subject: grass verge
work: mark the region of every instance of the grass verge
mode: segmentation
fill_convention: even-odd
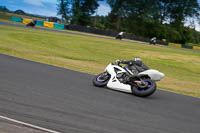
[[[115,61],[117,59],[131,59],[135,57],[141,57],[146,64],[153,69],[156,69],[166,74],[166,77],[160,82],[157,83],[159,88],[177,92],[193,96],[200,97],[200,52],[189,50],[180,49],[167,47],[155,46],[137,43],[112,40],[90,37],[76,35],[64,34],[52,32],[21,28],[5,26],[0,26],[0,53],[1,53],[31,60],[49,64],[62,67],[80,71],[85,72],[92,74],[96,74],[102,72],[108,63]]]

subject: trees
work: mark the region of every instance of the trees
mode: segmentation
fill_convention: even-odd
[[[91,24],[91,17],[95,12],[99,5],[98,2],[99,1],[101,0],[58,0],[58,15],[61,15],[63,19],[64,18],[66,22],[69,22],[70,20],[70,23],[80,25],[86,26]]]
[[[67,22],[69,22],[71,10],[70,12],[70,3],[71,5],[70,0],[58,0],[58,13],[57,14],[62,16],[63,19]]]
[[[127,1],[125,0],[107,0],[107,1],[111,8],[111,13],[109,15],[111,19],[110,18],[111,23],[113,23],[115,25],[117,30],[118,30],[119,32],[122,18],[125,14],[125,12],[127,5]]]
[[[197,1],[198,0],[170,0],[170,3],[168,7],[168,12],[170,19],[170,23],[175,24],[177,26],[184,23],[185,20],[189,17],[195,17],[199,15],[199,5]]]
[[[107,1],[111,8],[111,12],[108,16],[108,20],[112,23],[108,23],[107,26],[116,30],[122,30],[131,33],[135,35],[146,37],[151,37],[156,36],[160,39],[166,38],[168,41],[172,41],[181,43],[185,43],[189,40],[192,41],[192,33],[190,28],[184,27],[185,23],[188,23],[187,19],[190,18],[192,20],[199,16],[199,12],[200,10],[199,5],[197,0],[154,0],[156,1],[150,0],[107,0]],[[117,26],[113,26],[113,24],[116,25]]]
[[[13,13],[21,14],[22,15],[27,14],[22,10],[17,10]]]
[[[98,2],[100,0],[73,0],[72,5],[72,18],[71,22],[72,24],[76,24],[85,26],[90,25],[92,24],[91,19],[91,17],[95,12],[99,5]]]
[[[200,9],[199,4],[197,0],[106,0],[112,11],[107,15],[109,16],[99,17],[100,16],[93,17],[99,5],[98,2],[101,0],[58,0],[59,2],[58,9],[58,13],[62,15],[68,22],[69,20],[71,24],[75,24],[85,26],[93,26],[104,29],[109,29],[117,31],[122,31],[130,33],[139,36],[151,38],[151,37],[155,36],[159,39],[166,39],[169,41],[180,43],[186,43],[187,41],[194,42],[198,42],[200,37],[199,36],[200,34],[196,34],[193,29],[184,26],[189,21],[194,22],[194,18],[198,18]]]
[[[3,11],[8,12],[9,11],[6,6],[0,6],[0,11]]]
[[[179,41],[180,43],[184,43],[188,41],[189,40],[194,40],[192,39],[188,39],[192,37],[191,31],[184,27],[184,23],[185,24],[187,19],[189,18],[194,19],[199,16],[199,12],[200,8],[198,3],[197,0],[170,0],[170,3],[168,7],[168,12],[170,20],[170,24],[178,31],[181,36],[181,39]]]

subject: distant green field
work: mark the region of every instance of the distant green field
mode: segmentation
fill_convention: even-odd
[[[10,16],[9,16],[2,12],[0,12],[0,19],[5,20],[10,20]]]
[[[0,21],[7,22],[11,22],[11,17],[14,16],[24,18],[36,19],[40,20],[44,20],[44,18],[31,16],[29,15],[20,15],[15,13],[11,13],[2,11],[0,11]]]
[[[90,37],[66,34],[22,28],[11,27],[7,26],[0,26],[0,53],[19,57],[31,60],[49,64],[62,67],[80,71],[85,72],[92,74],[96,74],[102,72],[108,63],[115,61],[117,59],[131,59],[135,57],[141,57],[146,64],[153,69],[156,69],[166,74],[166,77],[160,82],[158,82],[158,87],[162,89],[181,93],[198,97],[200,97],[200,52],[196,51],[183,49],[173,48],[161,46],[155,46],[143,44],[127,42]]]

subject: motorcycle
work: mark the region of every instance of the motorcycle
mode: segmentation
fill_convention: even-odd
[[[118,35],[114,38],[117,39],[122,40],[122,35]]]
[[[155,37],[151,39],[149,43],[150,44],[156,45],[156,41],[157,42]]]
[[[164,79],[165,74],[156,70],[150,69],[140,72],[139,71],[137,75],[134,75],[131,71],[128,66],[121,66],[119,63],[115,62],[116,63],[111,63],[106,67],[104,72],[99,74],[93,78],[93,85],[99,87],[104,87],[106,86],[111,89],[129,93],[131,93],[137,96],[142,97],[146,97],[151,95],[155,92],[157,87],[156,85],[156,81],[160,81],[163,77]]]
[[[26,27],[33,27],[31,28],[35,27],[36,23],[36,20],[33,20],[33,21],[27,24],[26,23]]]

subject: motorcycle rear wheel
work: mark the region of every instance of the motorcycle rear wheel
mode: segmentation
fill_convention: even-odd
[[[139,86],[135,85],[134,85],[131,87],[132,91],[133,94],[140,97],[147,97],[151,95],[155,92],[157,87],[155,81],[149,80],[151,79],[147,79],[143,81],[149,84],[148,85],[148,86],[144,88],[140,88]]]

